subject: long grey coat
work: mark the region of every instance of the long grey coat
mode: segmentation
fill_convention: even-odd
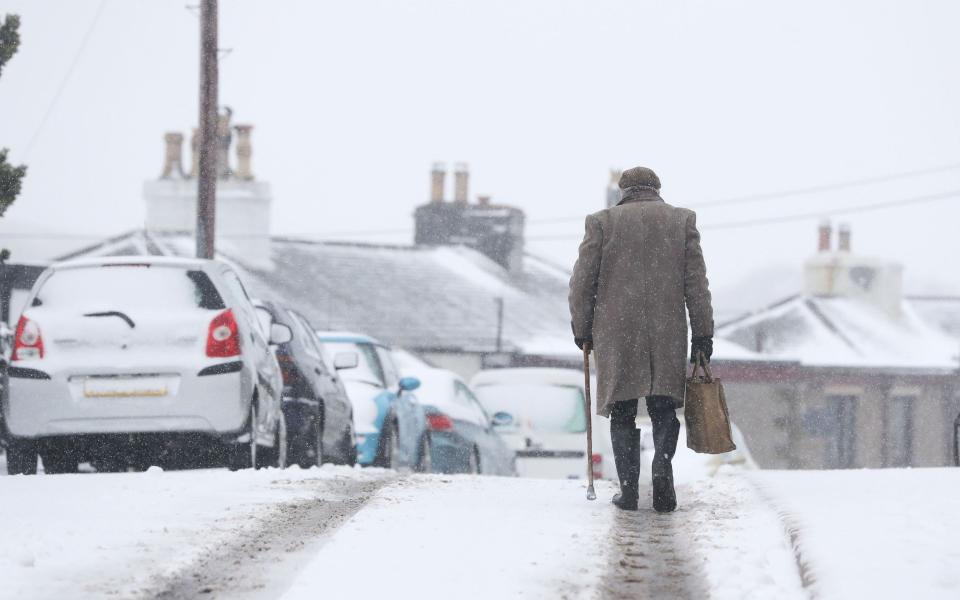
[[[585,226],[586,230],[570,283],[569,301],[575,337],[593,337],[598,383],[597,413],[608,417],[615,401],[659,395],[683,398],[687,357],[687,308],[693,337],[712,336],[714,325],[708,281],[694,212],[665,203],[654,188],[629,188],[619,205],[587,216]]]

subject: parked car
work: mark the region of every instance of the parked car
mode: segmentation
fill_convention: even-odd
[[[480,371],[471,381],[471,386],[488,414],[492,415],[496,430],[515,453],[517,471],[520,476],[543,478],[586,478],[586,411],[582,371],[554,368],[505,368]],[[609,431],[605,420],[593,419],[593,453],[591,463],[595,478],[616,477]]]
[[[723,469],[756,469],[757,466],[738,427],[731,422],[733,440],[737,448],[730,452],[716,455],[698,454],[688,448],[686,444],[686,428],[681,408],[677,412],[681,425],[676,453],[673,459],[674,474],[676,483],[687,483],[713,476]],[[651,421],[641,408],[641,414],[637,420],[638,426],[641,430],[641,445],[643,458],[641,462],[641,481],[649,481],[651,476],[651,467],[654,451]]]
[[[292,339],[275,347],[275,352],[281,371],[283,382],[283,411],[286,422],[288,442],[288,461],[305,468],[325,462],[349,465],[356,464],[357,454],[352,405],[335,366],[326,363],[322,343],[304,316],[290,309],[269,301],[258,301],[254,303],[262,326],[268,331],[274,323],[282,323],[293,331]]]
[[[453,371],[434,368],[406,352],[402,351],[393,354],[403,376],[415,376],[422,382],[417,391],[417,399],[424,405],[428,429],[424,441],[424,471],[438,473],[467,473],[509,476],[517,475],[514,453],[494,430],[491,419],[465,381]]]
[[[119,470],[156,464],[175,467],[215,461],[236,468],[285,463],[286,434],[281,411],[282,373],[268,344],[289,341],[291,329],[278,323],[265,335],[238,275],[224,263],[199,259],[135,256],[98,258],[59,263],[46,269],[33,287],[16,328],[9,370],[10,391],[2,406],[8,473],[36,473],[38,454],[47,473],[75,472],[80,462],[89,462],[99,470]]]
[[[430,458],[423,453],[425,435],[427,431],[425,410],[412,392],[421,384],[416,378],[400,378],[389,347],[370,337],[352,332],[321,332],[317,332],[333,362],[342,363],[352,359],[356,362],[356,367],[340,372],[353,407],[357,442],[357,459],[360,464],[402,469],[406,468],[424,470],[423,461]]]

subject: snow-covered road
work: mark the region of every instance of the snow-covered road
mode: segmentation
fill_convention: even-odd
[[[581,481],[398,474],[389,471],[327,467],[309,470],[152,472],[129,474],[0,477],[0,597],[5,598],[310,598],[598,598],[672,597],[729,599],[891,597],[909,587],[916,597],[957,597],[960,555],[951,541],[960,529],[957,517],[916,509],[903,514],[897,500],[885,500],[893,489],[907,486],[917,507],[926,489],[935,492],[934,511],[946,511],[950,489],[958,489],[955,470],[796,473],[786,472],[727,473],[680,486],[678,513],[660,516],[647,509],[627,516],[607,503],[614,486],[601,482],[598,502],[586,502]]]

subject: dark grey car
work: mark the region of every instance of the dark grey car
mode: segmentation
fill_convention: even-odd
[[[327,462],[350,465],[356,464],[357,454],[352,405],[334,366],[326,362],[323,346],[305,317],[291,309],[270,301],[259,301],[256,306],[262,325],[268,328],[271,322],[285,324],[294,332],[291,340],[276,347],[276,356],[281,369],[284,385],[282,399],[282,406],[287,426],[288,448],[288,462],[305,468]]]

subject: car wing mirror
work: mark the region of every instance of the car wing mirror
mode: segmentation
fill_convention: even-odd
[[[272,323],[270,329],[269,343],[273,345],[278,345],[289,342],[293,339],[293,334],[291,328],[285,324],[277,323]]]
[[[417,389],[421,386],[421,382],[418,378],[414,377],[405,377],[399,380],[399,390],[401,393],[405,391],[412,391]]]
[[[492,417],[491,422],[492,426],[499,428],[508,427],[514,424],[515,420],[512,414],[504,411],[497,411]]]
[[[334,358],[334,366],[336,370],[355,369],[359,364],[359,355],[355,352],[342,352],[336,354]]]

